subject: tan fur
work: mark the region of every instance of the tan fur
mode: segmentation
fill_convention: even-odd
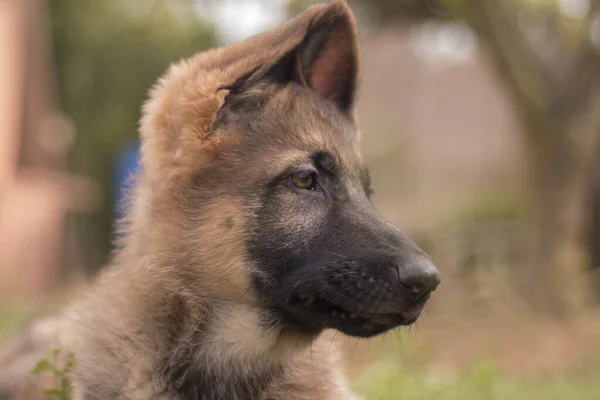
[[[105,271],[91,289],[56,317],[57,325],[37,349],[55,345],[74,352],[78,364],[74,378],[77,399],[175,399],[174,394],[162,392],[164,384],[154,371],[160,349],[170,344],[167,332],[176,324],[182,337],[190,339],[179,344],[193,353],[193,361],[215,372],[215,376],[240,375],[285,365],[283,375],[268,384],[260,398],[266,400],[347,400],[353,397],[340,373],[338,354],[330,332],[314,337],[276,328],[264,328],[259,322],[260,301],[253,293],[247,270],[247,256],[244,244],[246,229],[241,209],[252,210],[253,204],[231,195],[219,195],[195,214],[186,195],[194,184],[194,178],[215,161],[222,150],[235,146],[238,137],[210,131],[217,114],[224,103],[228,86],[249,73],[259,75],[278,58],[298,45],[310,25],[324,16],[345,16],[353,37],[356,33],[351,13],[344,1],[335,1],[329,4],[314,6],[286,25],[243,42],[205,52],[173,65],[154,88],[144,108],[140,127],[143,172],[134,194],[131,215],[124,229],[126,236],[112,266]],[[330,148],[341,154],[350,154],[347,163],[361,162],[356,142],[342,143],[324,132],[327,125],[307,122],[297,124],[302,131],[304,148]],[[308,153],[295,147],[289,153],[278,155],[271,160],[266,173],[273,173],[293,160],[305,159]],[[272,99],[274,103],[288,101],[290,95],[284,90]],[[199,330],[205,335],[202,344],[193,341]],[[204,325],[209,309],[211,317],[209,325]],[[302,224],[304,220],[294,220],[289,223]],[[351,51],[357,51],[353,38]],[[182,315],[173,315],[174,309]]]

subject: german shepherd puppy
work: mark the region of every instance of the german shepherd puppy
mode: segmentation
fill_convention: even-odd
[[[441,278],[428,256],[377,212],[369,200],[370,177],[359,151],[359,136],[353,112],[358,66],[357,38],[354,18],[344,1],[313,6],[282,27],[232,45],[204,52],[173,65],[152,90],[141,119],[142,169],[132,200],[129,219],[124,225],[124,237],[113,264],[87,293],[44,328],[33,326],[17,347],[59,345],[75,354],[76,368],[73,377],[77,399],[193,399],[346,400],[353,397],[341,374],[337,357],[325,330],[334,329],[355,337],[372,337],[400,325],[412,325]]]

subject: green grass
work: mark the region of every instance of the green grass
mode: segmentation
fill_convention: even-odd
[[[463,371],[456,373],[411,373],[399,364],[389,361],[382,361],[372,365],[357,383],[355,389],[369,400],[600,400],[600,373],[575,376],[510,378],[502,373],[490,362],[480,362]]]

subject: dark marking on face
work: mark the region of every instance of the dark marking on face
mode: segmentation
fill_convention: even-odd
[[[234,223],[233,217],[228,217],[225,222],[225,227],[229,229],[233,228],[235,224]]]
[[[335,170],[336,166],[334,160],[334,158],[329,154],[325,152],[324,153],[320,153],[316,155],[315,160],[316,164],[321,168],[329,173],[334,173],[337,171]]]

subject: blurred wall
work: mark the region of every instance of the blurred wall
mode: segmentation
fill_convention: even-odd
[[[68,207],[68,177],[64,175],[65,152],[61,152],[59,139],[60,127],[54,122],[58,115],[55,102],[51,67],[48,58],[44,2],[32,0],[23,1],[7,0],[0,3],[0,85],[3,89],[0,93],[0,201],[0,293],[20,291],[39,292],[49,288],[55,282],[59,268],[63,261],[64,216]]]

